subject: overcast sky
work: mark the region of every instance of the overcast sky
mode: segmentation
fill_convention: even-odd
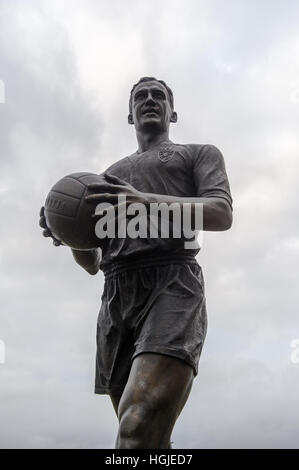
[[[299,121],[299,4],[297,0],[160,0],[145,1],[125,0],[0,0],[0,78],[5,86],[5,103],[0,104],[0,210],[0,338],[6,345],[6,363],[0,365],[0,447],[45,448],[113,448],[117,429],[117,421],[108,397],[93,395],[96,322],[103,285],[103,274],[92,277],[75,264],[67,247],[56,248],[42,236],[38,224],[38,213],[50,187],[63,175],[78,171],[100,172],[112,163],[136,150],[134,130],[127,122],[129,91],[141,76],[151,75],[164,80],[173,88],[178,121],[171,129],[171,140],[180,143],[212,143],[223,151],[234,200],[234,226],[229,232],[205,233],[203,249],[198,258],[205,275],[209,327],[197,377],[190,397],[173,433],[174,448],[298,447],[299,417],[299,365],[291,362],[291,341],[299,337],[298,304],[299,223],[298,219]]]

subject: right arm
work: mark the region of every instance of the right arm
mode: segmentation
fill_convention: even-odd
[[[91,275],[95,275],[99,271],[99,267],[101,260],[101,249],[85,250],[77,250],[71,249],[73,257],[77,263]],[[52,239],[55,246],[59,246],[63,244],[55,238],[47,226],[46,221],[44,214],[44,207],[42,207],[40,211],[40,219],[39,224],[43,229],[43,235]]]

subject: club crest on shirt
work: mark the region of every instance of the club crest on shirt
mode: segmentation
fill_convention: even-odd
[[[169,146],[163,146],[165,147],[161,148],[158,154],[158,159],[159,157],[160,161],[164,163],[167,162],[172,159],[173,155],[174,155],[175,151],[172,146],[168,145]]]

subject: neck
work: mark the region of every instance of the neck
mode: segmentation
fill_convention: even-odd
[[[169,135],[168,131],[163,132],[158,134],[155,134],[150,132],[146,133],[142,132],[142,133],[137,131],[136,134],[138,145],[138,153],[141,153],[151,149],[152,148],[166,141],[167,143],[169,140]]]

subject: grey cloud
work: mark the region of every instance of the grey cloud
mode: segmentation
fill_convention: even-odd
[[[7,363],[0,366],[2,427],[0,433],[0,447],[98,448],[113,447],[117,425],[108,397],[93,396],[93,384],[96,318],[103,285],[103,276],[90,277],[74,265],[68,249],[55,247],[41,237],[37,214],[49,188],[63,174],[79,170],[97,171],[135,149],[134,132],[126,123],[128,94],[133,83],[142,75],[152,74],[166,80],[173,88],[179,121],[172,129],[172,140],[180,142],[211,142],[223,150],[235,202],[235,223],[228,233],[205,233],[203,249],[198,258],[205,274],[209,321],[208,334],[194,388],[173,435],[175,446],[184,448],[277,447],[297,447],[298,421],[298,366],[290,363],[290,340],[299,338],[297,273],[298,259],[298,199],[296,195],[298,167],[298,142],[295,124],[298,120],[299,106],[290,98],[291,84],[299,75],[299,65],[295,50],[297,2],[263,1],[195,2],[160,2],[159,12],[150,5],[138,2],[72,2],[72,8],[54,1],[50,5],[45,2],[1,2],[1,30],[5,40],[0,42],[1,76],[7,86],[7,103],[0,106],[1,167],[0,200],[2,223],[0,227],[1,305],[0,338],[6,341]],[[127,70],[119,69],[119,86],[115,89],[105,84],[105,116],[97,105],[96,94],[80,77],[76,31],[67,28],[74,12],[79,16],[83,12],[94,29],[97,19],[113,31],[117,44],[133,31],[140,43],[144,61],[126,51]],[[93,40],[100,47],[109,48],[109,44],[97,43],[96,29],[89,32],[87,20],[84,39],[87,45]],[[83,51],[96,59],[97,47]],[[117,54],[109,60],[118,61]],[[104,86],[99,75],[99,87]]]

